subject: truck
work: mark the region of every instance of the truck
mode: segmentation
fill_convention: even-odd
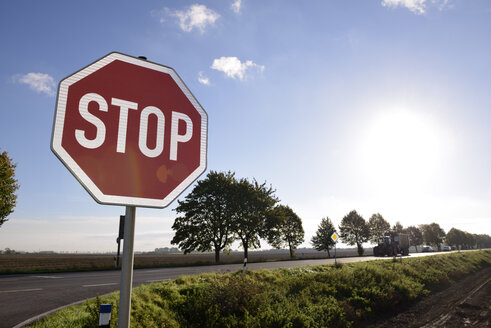
[[[392,232],[388,232],[379,238],[378,245],[373,248],[373,252],[374,256],[395,256],[399,254],[405,256],[409,254],[409,235],[401,233]]]

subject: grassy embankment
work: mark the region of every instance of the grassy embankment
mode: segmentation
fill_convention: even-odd
[[[176,280],[142,286],[134,289],[132,305],[132,327],[348,327],[427,295],[431,291],[439,289],[468,274],[489,266],[491,262],[491,251],[457,253],[405,259],[402,263],[389,260],[346,264],[336,267],[332,265],[287,269],[265,270],[243,274],[239,272],[230,274],[209,274],[182,277]],[[101,299],[92,300],[82,305],[67,308],[30,327],[97,327],[98,302],[113,303],[113,318],[111,327],[117,327],[117,312],[118,294],[114,293]]]

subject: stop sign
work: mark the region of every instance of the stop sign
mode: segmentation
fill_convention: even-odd
[[[98,203],[162,208],[170,203],[206,169],[207,141],[207,114],[177,74],[173,69],[137,58],[118,53],[111,53],[62,80],[59,87],[52,139],[52,150]]]

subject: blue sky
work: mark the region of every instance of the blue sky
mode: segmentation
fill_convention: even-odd
[[[0,249],[7,247],[20,250],[115,251],[119,216],[125,212],[123,207],[98,205],[53,154],[50,145],[57,87],[60,80],[112,51],[141,56],[175,69],[209,115],[208,170],[234,171],[238,177],[255,178],[272,184],[283,204],[289,204],[303,220],[307,246],[322,217],[329,216],[337,225],[348,212],[355,209],[366,219],[378,211],[392,224],[399,220],[404,226],[438,222],[446,231],[454,227],[473,233],[491,233],[491,96],[491,2],[483,0],[251,1],[83,1],[14,1],[0,3],[0,148],[7,151],[18,165],[16,174],[21,186],[15,211],[0,229]],[[170,245],[176,202],[165,209],[137,209],[135,249],[143,251]]]

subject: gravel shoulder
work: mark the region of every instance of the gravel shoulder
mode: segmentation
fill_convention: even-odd
[[[491,267],[487,267],[452,284],[443,290],[433,293],[422,299],[418,302],[400,309],[393,313],[387,313],[387,315],[374,321],[362,325],[359,327],[388,328],[400,327],[409,328],[415,328],[446,327],[450,328],[465,327],[491,327]]]

